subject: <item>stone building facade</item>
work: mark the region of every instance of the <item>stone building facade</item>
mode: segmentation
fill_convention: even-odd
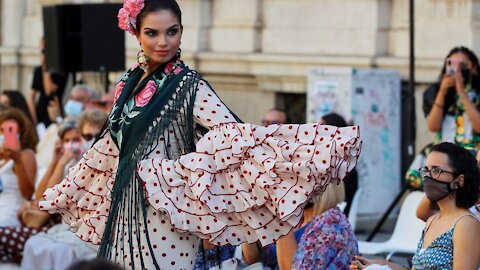
[[[311,67],[325,66],[375,67],[400,70],[404,79],[408,80],[408,0],[183,0],[178,0],[184,13],[184,37],[182,43],[184,59],[189,65],[199,70],[211,83],[225,102],[245,121],[258,122],[265,111],[273,106],[286,107],[294,113],[294,118],[300,119],[304,109],[307,70]],[[416,1],[417,99],[417,149],[430,139],[431,135],[426,131],[424,118],[421,112],[421,94],[426,84],[435,80],[442,64],[443,58],[450,48],[462,44],[477,51],[480,47],[480,0],[422,0]],[[33,67],[39,63],[38,41],[43,34],[42,17],[42,5],[67,3],[90,3],[123,2],[116,0],[0,0],[1,23],[0,38],[0,89],[17,89],[26,93],[30,87]],[[127,66],[134,62],[138,46],[135,38],[127,35]]]

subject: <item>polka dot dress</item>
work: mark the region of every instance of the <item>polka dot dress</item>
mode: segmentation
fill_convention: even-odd
[[[0,262],[20,263],[25,243],[31,236],[35,235],[40,232],[44,232],[59,221],[57,217],[53,217],[46,225],[38,229],[20,225],[21,226],[7,227],[0,227]]]
[[[196,145],[196,152],[184,155],[176,160],[165,159],[164,143],[160,143],[147,159],[140,161],[137,166],[137,172],[144,184],[146,198],[148,202],[148,228],[153,254],[146,247],[134,248],[134,258],[130,258],[127,241],[123,241],[123,251],[118,244],[112,257],[129,269],[131,261],[137,269],[141,264],[137,254],[142,253],[144,259],[154,256],[161,269],[192,269],[200,239],[207,239],[215,245],[231,244],[236,245],[242,242],[252,242],[260,240],[265,246],[286,234],[299,223],[304,204],[317,192],[322,192],[329,183],[338,181],[354,168],[360,151],[361,142],[357,127],[338,128],[316,124],[258,126],[251,124],[237,124],[233,116],[207,84],[201,81],[198,88],[193,112],[196,124],[209,130]],[[41,209],[61,213],[64,219],[81,239],[97,244],[101,243],[110,205],[110,195],[115,179],[119,152],[108,132],[82,158],[61,183],[45,193],[45,200],[39,204]],[[145,269],[155,269],[152,259],[145,259]],[[140,233],[141,242],[145,243],[145,233]],[[171,142],[173,150],[175,142]]]

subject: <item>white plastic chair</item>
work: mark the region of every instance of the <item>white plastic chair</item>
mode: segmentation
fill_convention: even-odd
[[[347,205],[347,202],[344,201],[339,203],[338,202],[337,207],[343,212],[344,212]]]
[[[348,219],[352,229],[352,231],[355,231],[357,218],[358,214],[358,211],[361,197],[363,192],[363,187],[362,189],[361,187],[357,189],[352,200],[349,212]]]
[[[418,242],[425,224],[426,223],[416,217],[416,209],[425,194],[424,192],[416,191],[412,191],[406,198],[401,207],[399,215],[393,232],[389,240],[385,242],[372,242],[358,241],[359,250],[362,255],[371,255],[383,253],[388,253],[387,258],[388,260],[396,252],[413,254],[416,251]]]

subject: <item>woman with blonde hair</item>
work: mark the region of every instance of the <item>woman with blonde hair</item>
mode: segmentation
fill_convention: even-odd
[[[345,196],[344,183],[340,182],[339,184],[330,184],[322,195],[314,197],[314,202],[311,221],[309,221],[301,238],[298,243],[294,242],[291,233],[282,238],[277,241],[277,257],[280,258],[279,263],[280,269],[349,269],[350,262],[355,256],[359,254],[357,241],[348,219],[344,214],[336,205],[344,201]],[[306,209],[304,216],[306,220],[309,213]]]
[[[358,247],[356,239],[347,218],[337,205],[345,200],[345,191],[344,182],[329,184],[321,196],[316,196],[305,207],[302,224],[297,228],[278,240],[276,243],[265,247],[261,250],[256,246],[251,244],[243,244],[242,247],[243,258],[247,264],[252,264],[258,262],[261,258],[264,266],[274,269],[328,269],[332,268],[339,269],[349,269],[350,262],[358,252]]]

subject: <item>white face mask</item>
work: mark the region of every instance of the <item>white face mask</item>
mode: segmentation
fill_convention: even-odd
[[[69,99],[67,102],[64,106],[64,111],[66,115],[71,117],[75,117],[75,118],[80,116],[83,110],[83,103],[73,100]]]

